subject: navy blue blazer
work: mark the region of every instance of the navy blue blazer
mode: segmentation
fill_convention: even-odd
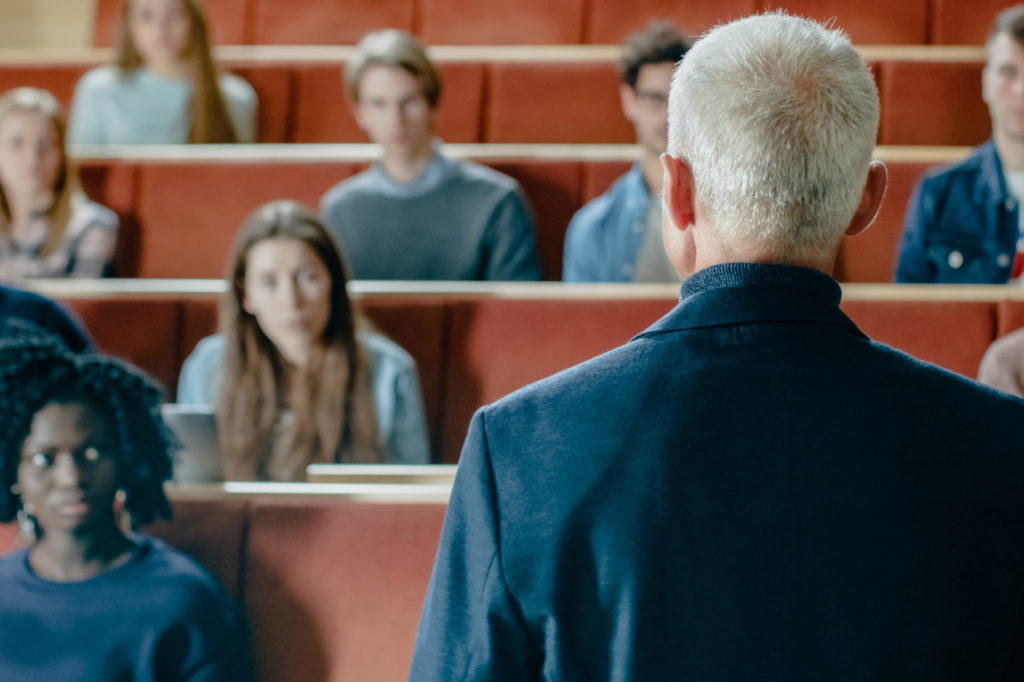
[[[706,269],[684,282],[679,306],[624,346],[512,394],[476,413],[465,444],[418,633],[410,680],[1024,680],[1018,667],[1024,643],[1020,627],[1024,579],[1024,403],[867,339],[839,309],[840,287],[823,273],[785,266],[730,264]]]

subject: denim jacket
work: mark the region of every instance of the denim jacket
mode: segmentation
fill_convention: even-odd
[[[1017,200],[1008,193],[994,141],[990,140],[977,148],[961,163],[929,172],[916,186],[906,213],[895,280],[908,283],[945,283],[1002,284],[1008,281],[1015,253],[1019,230]]]
[[[563,282],[631,282],[635,274],[637,256],[643,240],[649,203],[652,199],[644,183],[641,164],[637,162],[628,172],[617,179],[607,191],[587,204],[574,215],[567,230],[563,263]]]

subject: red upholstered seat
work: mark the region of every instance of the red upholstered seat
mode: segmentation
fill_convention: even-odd
[[[943,45],[982,45],[985,41],[989,30],[996,14],[1015,3],[1008,0],[973,0],[967,3],[960,0],[930,0],[930,20],[929,43]]]
[[[5,555],[16,549],[16,544],[18,529],[16,522],[5,524],[0,524],[0,556]]]
[[[484,142],[496,143],[633,143],[634,137],[633,127],[622,115],[618,92],[619,77],[612,62],[552,62],[548,63],[496,62],[490,66],[489,94],[485,118]]]
[[[289,45],[300,44],[345,45],[355,44],[368,31],[384,28],[397,28],[412,31],[416,3],[412,0],[389,0],[382,2],[375,0],[303,0],[297,3],[278,0],[249,0],[253,6],[253,23],[248,42],[255,44]]]
[[[446,345],[447,306],[442,296],[411,295],[407,297],[384,296],[363,298],[357,301],[357,306],[373,326],[410,353],[416,362],[422,391],[432,452],[439,453],[443,396],[442,390]]]
[[[991,302],[971,301],[879,301],[843,300],[842,307],[849,317],[871,338],[899,349],[921,359],[931,362],[971,378],[975,378],[982,355],[995,337],[997,304]]]
[[[576,161],[505,161],[497,160],[488,162],[492,167],[515,178],[522,186],[531,204],[536,223],[535,231],[538,255],[541,261],[542,277],[548,280],[561,280],[563,246],[565,233],[568,223],[580,202],[581,163]]]
[[[902,231],[904,217],[913,188],[917,181],[933,164],[926,162],[887,162],[888,184],[878,216],[873,224],[863,233],[844,239],[837,261],[835,275],[841,282],[887,282],[892,281],[898,255],[898,246]]]
[[[614,181],[629,170],[632,164],[628,161],[595,161],[582,164],[582,186],[581,205],[586,203],[608,190]]]
[[[761,9],[784,9],[791,13],[821,21],[832,20],[850,35],[855,45],[882,44],[923,44],[927,42],[928,0],[901,0],[895,3],[888,0],[860,0],[853,2],[846,0],[761,0]]]
[[[219,580],[226,591],[236,599],[241,599],[242,577],[242,555],[244,550],[247,525],[246,503],[242,501],[212,500],[179,501],[173,504],[173,520],[159,520],[144,528],[146,532],[162,539],[172,546],[190,555]]]
[[[50,91],[60,102],[66,115],[69,109],[75,85],[80,77],[95,65],[76,62],[72,63],[57,63],[23,64],[19,63],[5,64],[0,69],[0,94],[16,87],[29,86]]]
[[[699,35],[718,23],[754,13],[760,4],[759,0],[691,0],[684,3],[673,0],[632,0],[626,3],[619,0],[592,0],[585,24],[587,42],[597,44],[621,44],[628,34],[642,30],[652,18],[671,20],[681,30],[692,35]]]
[[[225,62],[220,66],[244,79],[255,89],[258,99],[256,129],[256,141],[264,143],[282,143],[290,141],[294,92],[294,69],[286,63],[243,62]]]
[[[250,33],[249,26],[252,0],[217,0],[212,2],[203,2],[202,6],[209,25],[211,44],[233,45],[248,43],[247,37]],[[96,0],[93,30],[93,46],[110,46],[114,44],[123,0]]]
[[[1024,327],[1024,301],[1020,300],[1005,300],[998,303],[998,324],[996,332],[997,336],[1002,336],[1019,328]]]
[[[991,126],[987,108],[981,97],[981,61],[934,62],[887,60],[874,65],[878,69],[880,96],[882,105],[878,144],[887,145],[977,145],[989,138]]]
[[[133,295],[113,298],[80,298],[66,301],[78,315],[88,330],[98,350],[120,357],[146,370],[170,392],[175,387],[180,361],[180,343],[179,334],[182,323],[182,307],[175,297]]]
[[[484,3],[477,0],[418,0],[420,33],[427,44],[485,45],[490,44],[540,44],[579,43],[583,41],[584,0],[490,0]]]
[[[472,414],[477,408],[529,383],[588,359],[624,343],[655,321],[673,306],[674,300],[659,299],[645,300],[515,300],[484,299],[453,304],[450,338],[450,360],[446,366],[443,446],[443,462],[456,462]]]
[[[312,503],[307,500],[300,506],[268,502],[254,502],[245,562],[244,604],[249,615],[258,678],[263,680],[340,682],[349,680],[398,681],[407,677],[417,626],[445,511],[443,504],[412,504]]]
[[[243,220],[252,210],[273,199],[290,198],[300,200],[316,210],[321,195],[331,186],[354,172],[355,165],[342,162],[306,163],[296,166],[266,160],[257,162],[210,164],[194,163],[145,163],[139,165],[139,194],[135,213],[142,227],[137,274],[143,277],[218,277],[222,274],[233,238]]]

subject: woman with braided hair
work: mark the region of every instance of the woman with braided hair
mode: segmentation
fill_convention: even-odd
[[[160,388],[138,370],[113,358],[92,354],[73,354],[55,337],[28,323],[9,321],[0,346],[0,522],[17,518],[26,546],[0,559],[0,673],[4,679],[147,680],[247,680],[249,669],[243,617],[213,578],[187,557],[155,539],[121,528],[119,506],[141,525],[171,512],[162,484],[170,477],[172,440],[159,415]]]

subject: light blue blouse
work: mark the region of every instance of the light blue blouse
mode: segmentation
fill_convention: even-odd
[[[368,356],[371,381],[379,430],[378,443],[390,462],[405,464],[425,464],[430,462],[430,452],[420,386],[414,359],[403,349],[382,335],[370,332],[358,332],[357,339]],[[222,376],[221,371],[225,342],[223,335],[217,334],[202,339],[183,364],[178,386],[178,403],[213,405],[216,401]]]
[[[144,68],[125,73],[111,65],[90,70],[77,83],[72,101],[68,132],[68,146],[113,144],[124,145],[149,144],[182,144],[187,142],[190,123],[189,104],[193,85],[189,79],[170,79],[155,74]],[[255,92],[245,80],[231,74],[220,73],[218,81],[228,112],[240,142],[250,143],[255,141],[255,114],[257,99]]]

